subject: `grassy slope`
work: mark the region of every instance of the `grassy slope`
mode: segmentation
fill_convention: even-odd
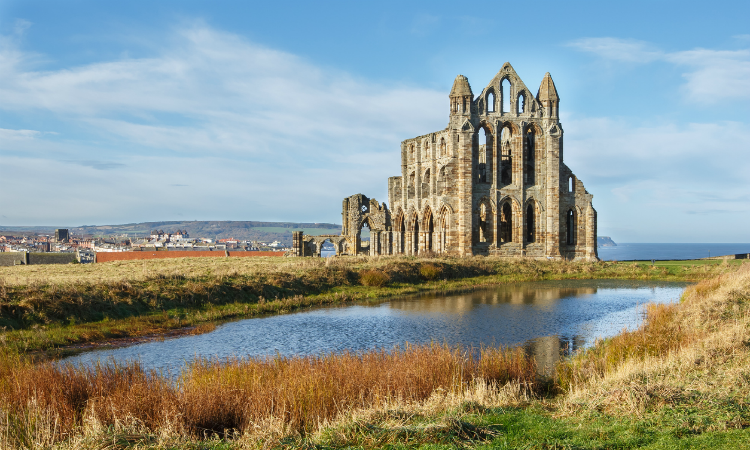
[[[258,448],[263,447],[306,448],[455,448],[459,447],[514,448],[748,448],[750,416],[750,264],[732,266],[681,264],[650,268],[622,264],[574,265],[567,263],[518,266],[506,274],[501,263],[480,258],[497,272],[473,279],[481,283],[495,283],[512,279],[570,277],[699,279],[723,271],[688,289],[679,305],[651,307],[646,323],[637,331],[622,333],[567,361],[557,370],[553,389],[513,381],[501,387],[469,383],[463,391],[434,384],[432,394],[411,400],[402,397],[372,403],[370,407],[341,410],[333,421],[323,421],[317,431],[301,433],[272,420],[255,422],[259,428],[244,429],[232,439],[203,439],[171,422],[148,428],[148,420],[157,412],[150,406],[144,419],[137,420],[126,412],[137,404],[163,404],[165,394],[142,395],[138,376],[125,374],[127,388],[101,391],[126,405],[124,410],[100,409],[98,421],[84,420],[63,445],[78,448],[147,448]],[[0,443],[12,448],[52,441],[50,432],[61,425],[33,404],[21,401],[21,412],[0,418]],[[200,404],[247,391],[237,383],[244,379],[226,368],[210,368],[192,374],[203,400],[191,403]],[[388,274],[390,261],[348,261],[347,270],[359,271],[376,269]],[[0,387],[17,389],[19,381],[9,382],[8,374],[18,369],[0,357]],[[37,382],[33,366],[24,366],[31,372],[16,379],[29,383]],[[337,381],[322,388],[299,388],[311,394],[337,388]],[[407,261],[421,275],[421,266],[442,260],[417,261]],[[430,358],[412,356],[413,371]],[[308,397],[298,393],[286,398],[296,402]],[[477,269],[470,260],[462,273]],[[380,364],[382,372],[381,377],[390,377],[387,367]],[[221,405],[210,417],[223,417]],[[346,398],[364,398],[359,394],[349,392]],[[203,392],[201,385],[219,390]],[[353,376],[342,378],[348,387]],[[69,382],[41,384],[67,386]],[[323,404],[342,405],[340,400]],[[169,417],[184,417],[175,411]],[[392,373],[403,374],[404,367]],[[361,373],[362,369],[342,373]]]
[[[377,418],[366,423],[351,421],[322,434],[315,442],[334,447],[356,446],[374,448],[390,441],[394,448],[412,447],[451,448],[468,444],[484,448],[600,449],[619,448],[686,449],[750,449],[750,272],[750,264],[746,263],[737,271],[706,280],[688,288],[680,304],[652,306],[645,324],[636,331],[621,333],[570,359],[559,366],[554,381],[559,393],[524,403],[508,401],[502,406],[464,402],[459,407],[425,415],[412,409],[410,419],[398,421]],[[407,429],[412,430],[412,446],[402,432]],[[435,435],[435,428],[444,431]]]
[[[171,260],[129,261],[102,264],[58,266],[21,266],[0,268],[0,327],[4,327],[3,340],[7,345],[26,351],[44,350],[117,338],[134,338],[189,327],[201,326],[201,330],[211,330],[210,322],[282,312],[315,305],[378,299],[434,291],[459,291],[518,281],[578,278],[611,278],[696,281],[731,269],[733,265],[719,261],[646,264],[624,263],[580,263],[553,261],[512,260],[493,258],[346,258],[336,259],[302,258],[260,258],[218,259],[184,258]]]

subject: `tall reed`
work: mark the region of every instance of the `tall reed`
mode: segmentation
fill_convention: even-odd
[[[26,442],[61,441],[79,433],[88,424],[95,423],[104,427],[126,422],[135,423],[154,432],[167,427],[187,436],[201,437],[207,434],[250,433],[264,423],[278,423],[285,433],[309,433],[341,415],[357,410],[401,402],[421,402],[439,391],[460,394],[473,382],[482,382],[498,388],[507,383],[520,383],[529,393],[535,389],[536,365],[521,349],[483,349],[479,352],[443,345],[432,344],[385,351],[349,352],[316,356],[233,359],[227,361],[197,360],[188,365],[175,382],[145,370],[136,363],[117,365],[99,365],[89,368],[49,363],[34,364],[23,357],[5,352],[0,360],[0,413],[0,440],[6,444],[22,445]],[[31,415],[38,426],[32,430],[25,425]]]

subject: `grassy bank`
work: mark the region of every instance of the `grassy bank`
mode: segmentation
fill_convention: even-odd
[[[135,365],[87,369],[33,363],[6,347],[0,358],[0,446],[7,448],[35,448],[58,445],[62,448],[371,448],[566,448],[589,449],[618,448],[746,448],[750,435],[750,263],[688,287],[679,304],[652,306],[639,330],[622,333],[560,363],[551,380],[538,380],[533,362],[518,350],[486,349],[478,359],[459,349],[436,345],[391,351],[298,358],[249,359],[225,362],[197,361],[185,369],[176,385]]]
[[[0,337],[4,345],[26,352],[52,349],[80,344],[90,344],[117,338],[129,339],[178,330],[195,333],[212,329],[213,322],[235,318],[290,311],[308,306],[377,299],[435,291],[461,291],[512,282],[577,278],[600,279],[604,278],[696,281],[732,270],[741,261],[716,261],[660,262],[653,266],[645,263],[583,262],[516,260],[493,258],[391,258],[277,258],[209,259],[191,258],[151,261],[132,261],[86,265],[50,266],[21,266],[0,268],[0,329],[5,330]]]

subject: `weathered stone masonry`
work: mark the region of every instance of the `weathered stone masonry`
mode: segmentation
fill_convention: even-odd
[[[301,232],[295,232],[293,253],[298,256],[320,255],[320,247],[326,239],[333,243],[338,254],[366,254],[373,255],[434,253],[460,255],[487,255],[586,260],[597,260],[596,226],[597,216],[592,204],[593,196],[586,191],[583,184],[563,162],[563,130],[559,120],[559,97],[550,74],[546,73],[535,98],[510,65],[506,63],[482,92],[475,98],[467,78],[461,75],[456,78],[449,96],[450,104],[449,125],[443,130],[406,140],[401,143],[401,176],[388,178],[388,206],[359,194],[344,199],[342,210],[343,230],[340,236],[303,236]],[[361,230],[366,225],[370,230],[370,243],[360,240]]]

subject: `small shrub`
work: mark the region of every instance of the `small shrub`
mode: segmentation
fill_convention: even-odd
[[[420,269],[420,273],[425,279],[430,280],[434,280],[439,278],[442,274],[442,268],[434,264],[429,263],[421,265]]]
[[[372,287],[382,287],[386,285],[389,281],[388,275],[380,271],[376,270],[366,270],[361,272],[360,273],[360,281],[362,285]]]

